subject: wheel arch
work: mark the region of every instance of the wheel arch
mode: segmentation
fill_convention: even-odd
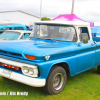
[[[46,85],[43,87],[43,91],[48,94],[52,95],[53,94],[57,94],[61,92],[64,88],[67,80],[67,73],[66,73],[68,66],[68,64],[64,62],[60,63],[57,63],[53,65],[52,66],[50,70],[46,81]],[[55,86],[54,83],[57,82],[54,80],[56,80],[58,81],[59,80],[62,80],[60,83]],[[57,79],[56,79],[55,79],[56,75],[60,76],[61,74],[62,78],[61,76],[60,79],[57,77],[59,79],[57,80]]]
[[[59,66],[63,67],[68,75],[69,73],[70,75],[70,69],[68,63],[64,62],[59,62],[61,63],[57,63],[53,64],[50,70],[51,71],[54,67]],[[49,73],[50,73],[50,72],[49,71]]]

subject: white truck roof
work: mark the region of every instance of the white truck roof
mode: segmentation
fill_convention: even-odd
[[[85,26],[83,25],[87,26],[85,25],[90,25],[90,23],[81,21],[39,21],[34,23],[39,24],[57,24],[70,25],[80,25]]]

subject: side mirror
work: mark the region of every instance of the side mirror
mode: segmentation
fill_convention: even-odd
[[[88,37],[83,37],[83,43],[86,44],[88,43]]]

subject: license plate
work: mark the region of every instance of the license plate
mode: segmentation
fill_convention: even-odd
[[[10,76],[12,72],[7,70],[3,70],[2,74],[1,75],[6,77],[10,77]]]

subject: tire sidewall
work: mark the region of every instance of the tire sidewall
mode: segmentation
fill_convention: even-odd
[[[64,88],[66,83],[67,77],[66,71],[64,70],[65,69],[59,66],[57,66],[54,68],[53,69],[50,73],[47,81],[49,82],[47,82],[48,86],[48,90],[50,94],[57,94],[61,92]],[[53,87],[53,81],[55,77],[58,73],[62,73],[64,76],[64,81],[62,86],[59,90],[55,90]]]
[[[98,66],[97,67],[98,74],[100,74],[100,65]]]

